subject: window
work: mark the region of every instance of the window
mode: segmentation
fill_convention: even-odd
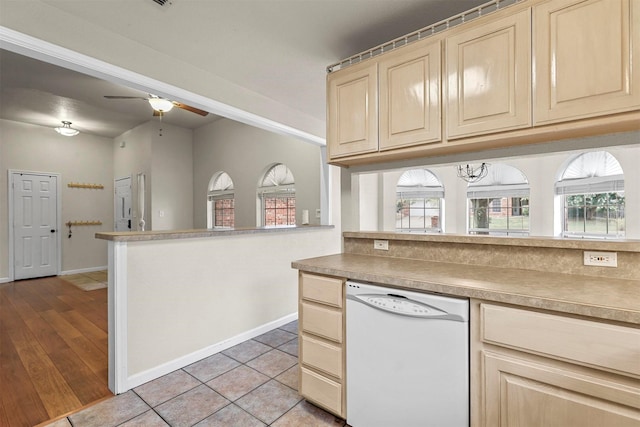
[[[603,151],[580,154],[567,165],[555,187],[556,195],[562,197],[563,215],[563,237],[603,238],[623,238],[625,234],[625,214],[624,173],[619,163],[610,153]]]
[[[210,181],[208,193],[208,207],[207,224],[208,228],[233,228],[235,215],[234,208],[235,203],[234,194],[234,186],[231,178],[226,172],[218,172]]]
[[[260,199],[262,225],[265,227],[287,227],[296,225],[296,209],[295,186],[294,178],[290,170],[284,164],[276,164],[267,171],[260,183],[258,190],[259,201]]]
[[[424,169],[413,169],[403,173],[399,179],[396,188],[396,231],[437,232],[442,232],[441,222],[444,188],[438,178],[431,171]]]
[[[467,190],[468,210],[468,229],[470,234],[510,235],[529,235],[529,184],[525,175],[519,169],[503,164],[489,165],[488,175],[474,183],[470,183]]]

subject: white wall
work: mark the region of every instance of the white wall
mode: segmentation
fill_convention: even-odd
[[[323,121],[259,94],[246,89],[194,65],[176,59],[146,45],[123,37],[117,32],[113,32],[80,17],[44,0],[32,0],[28,1],[1,1],[0,25],[19,32],[54,44],[159,81],[191,92],[198,95],[227,105],[323,138],[325,132],[325,125]],[[157,10],[150,3],[149,8],[150,20],[157,13],[172,12],[168,10]],[[246,114],[240,119],[248,119]]]
[[[193,134],[191,130],[162,123],[162,137],[159,131],[159,121],[152,120],[126,132],[115,139],[113,143],[114,171],[115,179],[132,176],[132,223],[138,227],[139,219],[137,196],[137,174],[145,173],[145,230],[193,229],[193,165],[192,148]]]
[[[193,159],[192,152],[193,131],[165,124],[162,125],[162,137],[158,132],[156,122],[156,129],[152,131],[152,140],[151,207],[151,221],[153,230],[193,229]]]
[[[310,224],[320,224],[320,219],[315,218],[315,211],[320,208],[320,147],[302,142],[294,138],[276,134],[226,119],[222,119],[194,131],[193,165],[194,187],[193,197],[194,223],[195,228],[206,228],[207,223],[206,218],[207,210],[206,203],[208,187],[211,178],[216,172],[225,171],[230,175],[234,183],[235,193],[235,228],[256,226],[256,212],[257,186],[259,181],[270,166],[276,163],[283,163],[292,171],[295,180],[296,194],[296,223],[300,224],[303,209],[309,210]]]
[[[62,234],[62,272],[99,268],[107,265],[107,243],[94,239],[94,233],[113,230],[113,159],[111,139],[81,133],[74,137],[66,137],[59,135],[51,128],[4,120],[0,121],[0,279],[8,278],[8,252],[9,248],[8,233],[8,188],[7,179],[8,169],[60,173],[62,180],[62,223],[70,221],[102,221],[102,226],[83,226],[73,227],[71,240],[67,236],[68,230],[63,224],[63,229],[58,231]],[[104,190],[70,188],[66,185],[71,182],[103,184]]]
[[[297,317],[297,271],[290,268],[293,260],[339,252],[339,240],[336,229],[310,229],[256,234],[220,236],[211,238],[128,243],[127,256],[128,307],[127,316],[127,372],[133,386],[166,373],[225,348],[224,342],[286,316]]]
[[[150,198],[152,185],[151,181],[152,159],[152,122],[148,122],[130,130],[115,138],[113,144],[114,172],[114,179],[121,179],[129,176],[132,177],[132,230],[139,230],[139,220],[137,175],[142,173],[146,175],[145,190],[145,213],[144,217],[145,223],[145,229],[150,230],[152,225],[150,218],[151,202]]]
[[[640,131],[588,138],[576,142],[589,142],[592,146],[600,137],[603,143],[601,147],[568,150],[559,152],[532,154],[513,157],[507,155],[500,157],[478,157],[468,161],[461,155],[456,163],[447,162],[446,164],[430,163],[428,158],[422,166],[416,161],[410,167],[424,167],[434,173],[443,183],[445,190],[445,232],[452,234],[466,234],[467,220],[466,195],[467,183],[456,176],[455,165],[468,162],[475,164],[485,162],[490,164],[505,163],[521,170],[528,178],[530,185],[530,236],[556,236],[560,234],[560,215],[556,209],[557,199],[554,193],[554,185],[569,160],[574,156],[586,151],[603,150],[607,151],[619,161],[624,172],[625,182],[626,239],[640,239],[640,184],[640,140]],[[395,184],[405,168],[400,162],[394,165],[395,169],[381,169],[380,171],[355,173],[358,189],[355,193],[360,199],[356,200],[359,219],[359,230],[370,230],[380,213],[371,204],[375,194],[383,194],[379,202],[382,206],[383,222],[376,230],[387,231],[395,231]],[[382,177],[382,184],[377,181],[377,176]],[[550,147],[538,146],[541,151]]]

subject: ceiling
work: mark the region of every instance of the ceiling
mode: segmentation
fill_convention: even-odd
[[[84,2],[65,0],[40,0],[74,16],[174,58],[207,71],[237,85],[323,121],[325,117],[325,67],[330,64],[484,3],[479,0],[171,0],[171,4],[160,6],[152,0],[95,0]],[[112,138],[146,121],[153,120],[151,107],[143,100],[107,100],[104,95],[147,97],[148,93],[102,80],[0,49],[0,118],[52,127],[64,120],[73,121],[73,127],[83,132]],[[216,120],[216,115],[202,116],[175,108],[163,117],[164,122],[187,128],[194,129]],[[1,0],[7,4],[15,0]]]

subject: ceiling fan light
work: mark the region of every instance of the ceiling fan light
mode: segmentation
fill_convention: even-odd
[[[62,121],[63,126],[57,127],[56,126],[55,131],[61,135],[66,136],[74,136],[80,133],[79,132],[79,131],[75,129],[71,128],[71,122],[67,121]]]
[[[172,101],[166,99],[153,97],[148,99],[148,101],[154,110],[162,112],[166,112],[170,111],[173,107],[174,106]]]

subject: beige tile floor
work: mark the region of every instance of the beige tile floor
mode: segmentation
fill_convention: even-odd
[[[273,330],[124,393],[99,403],[48,425],[52,427],[169,426],[199,426],[249,427],[268,426],[284,427],[345,426],[344,421],[306,402],[297,392],[298,345],[296,321]]]

